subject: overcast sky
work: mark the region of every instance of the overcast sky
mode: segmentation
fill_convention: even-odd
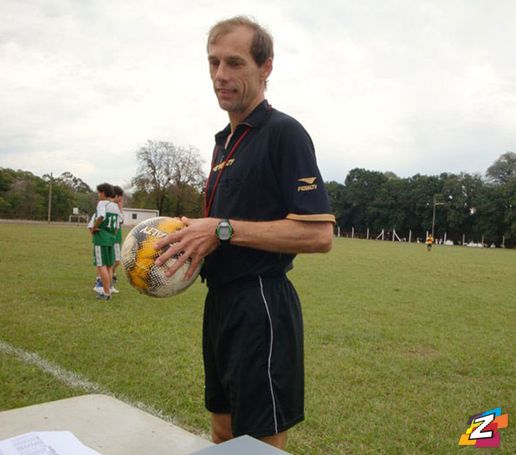
[[[324,179],[343,182],[348,171],[354,167],[393,172],[404,178],[418,173],[430,175],[446,172],[483,173],[503,152],[516,150],[516,0],[260,0],[217,1],[207,0],[0,0],[0,166],[28,170],[38,175],[69,171],[93,186],[103,181],[127,185],[136,172],[135,153],[148,139],[170,141],[177,145],[197,146],[207,165],[211,155],[214,133],[227,124],[227,114],[220,110],[211,88],[205,50],[206,32],[215,21],[238,14],[252,15],[272,32],[275,40],[275,61],[266,96],[273,106],[297,118],[312,135]]]

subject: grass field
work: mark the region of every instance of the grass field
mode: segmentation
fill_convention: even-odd
[[[424,454],[473,453],[474,448],[460,448],[457,443],[470,415],[500,406],[509,416],[509,428],[501,431],[502,446],[492,453],[516,453],[516,430],[510,419],[515,417],[516,385],[516,251],[437,246],[428,254],[423,245],[344,239],[337,239],[331,254],[299,256],[290,275],[302,299],[305,319],[306,379],[306,421],[291,431],[288,450],[295,454]],[[198,434],[209,433],[209,420],[203,405],[203,373],[201,351],[202,302],[206,289],[198,282],[182,296],[164,301],[141,296],[123,280],[119,287],[121,292],[109,304],[96,302],[92,289],[94,277],[89,236],[85,228],[47,225],[0,224],[0,410],[78,395],[97,390],[140,404]],[[74,372],[91,385],[76,384],[61,371]],[[48,372],[41,370],[41,363],[50,365]]]

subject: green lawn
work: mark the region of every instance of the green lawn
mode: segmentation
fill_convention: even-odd
[[[424,245],[345,239],[336,239],[331,254],[299,256],[290,275],[302,299],[305,319],[306,379],[306,421],[291,431],[288,451],[297,454],[344,453],[428,454],[471,453],[475,448],[460,448],[457,443],[469,416],[498,406],[509,415],[509,428],[501,431],[502,446],[495,453],[516,453],[516,431],[511,423],[516,397],[516,251],[439,246],[427,253]],[[0,224],[0,274],[2,281],[0,297],[0,410],[88,393],[83,389],[71,387],[5,349],[6,345],[34,353],[58,366],[76,373],[125,400],[144,403],[197,434],[209,432],[209,420],[203,405],[203,373],[201,351],[202,303],[206,288],[199,282],[181,296],[162,301],[139,295],[122,279],[119,293],[111,303],[97,303],[92,289],[94,278],[89,235],[84,227],[12,224]]]

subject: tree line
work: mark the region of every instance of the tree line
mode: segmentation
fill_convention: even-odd
[[[96,195],[86,183],[69,172],[65,172],[57,177],[47,174],[40,177],[28,171],[5,168],[0,168],[0,217],[10,219],[46,220],[48,216],[49,200],[51,200],[51,220],[67,220],[72,213],[74,207],[80,208],[81,212],[87,214],[93,213],[96,205]]]
[[[340,229],[345,232],[354,231],[363,235],[368,229],[372,236],[381,232],[394,230],[405,238],[411,230],[412,238],[423,238],[435,225],[435,236],[442,239],[444,235],[457,242],[464,238],[477,242],[483,238],[485,243],[510,246],[516,246],[516,153],[508,152],[499,157],[487,170],[485,175],[462,173],[458,174],[444,173],[437,176],[417,175],[403,179],[390,172],[380,172],[357,168],[350,170],[343,183],[333,181],[326,183],[332,209]],[[131,207],[158,209],[161,215],[168,216],[186,215],[192,217],[202,216],[203,192],[206,177],[202,169],[203,161],[197,149],[191,146],[184,147],[168,142],[150,140],[136,152],[138,166],[136,174],[126,190],[125,205]],[[39,177],[27,171],[0,168],[0,218],[47,220],[51,185],[51,220],[67,220],[76,206],[82,214],[93,214],[97,199],[96,192],[81,179],[68,172],[56,177],[47,174]]]
[[[365,233],[368,228],[373,236],[383,230],[390,231],[395,230],[401,236],[407,237],[410,230],[414,238],[422,238],[435,227],[435,237],[446,238],[460,243],[464,237],[468,241],[480,242],[483,238],[486,244],[516,246],[516,153],[508,152],[499,157],[487,170],[485,175],[462,173],[458,174],[444,173],[437,176],[416,175],[408,178],[401,178],[390,172],[385,173],[356,168],[349,172],[343,184],[336,182],[327,183],[331,205],[341,230]]]
[[[137,173],[126,190],[125,206],[141,208],[158,209],[161,214],[167,216],[185,215],[198,218],[202,213],[202,191],[205,178],[202,168],[203,162],[198,150],[193,146],[184,147],[175,145],[169,142],[149,141],[136,152],[138,166]],[[56,177],[49,174],[39,177],[28,171],[0,168],[0,218],[35,220],[48,220],[49,204],[51,208],[50,219],[54,221],[67,221],[75,208],[79,208],[79,214],[90,215],[95,211],[97,200],[97,192],[81,179],[67,171]]]

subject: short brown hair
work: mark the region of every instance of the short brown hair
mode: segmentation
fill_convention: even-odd
[[[255,62],[258,66],[262,66],[268,58],[274,58],[273,41],[271,34],[254,20],[246,16],[237,16],[232,18],[223,20],[216,23],[210,30],[208,36],[207,47],[214,42],[221,36],[229,33],[239,26],[244,26],[249,28],[254,31],[254,36],[251,45],[251,54]]]
[[[114,194],[115,198],[117,196],[122,196],[124,195],[124,191],[123,190],[120,186],[116,185],[114,187],[113,185]]]
[[[104,197],[110,198],[114,197],[114,190],[112,185],[108,183],[103,183],[98,185],[97,186],[97,192],[101,192],[106,196]]]

